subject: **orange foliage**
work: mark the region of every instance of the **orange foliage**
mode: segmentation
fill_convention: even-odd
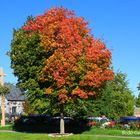
[[[114,76],[114,72],[110,69],[111,61],[111,52],[107,49],[105,44],[101,40],[97,40],[90,34],[90,30],[91,29],[87,28],[88,23],[84,21],[84,18],[76,17],[73,11],[69,11],[63,8],[53,8],[49,10],[43,15],[38,16],[33,20],[28,22],[23,28],[30,35],[35,32],[39,34],[41,39],[40,46],[44,48],[47,52],[54,51],[52,56],[46,59],[45,66],[41,73],[40,79],[44,82],[49,81],[53,82],[52,86],[53,90],[48,89],[49,93],[55,90],[59,91],[58,92],[58,99],[63,103],[69,99],[72,99],[72,97],[78,97],[86,100],[89,96],[93,96],[96,94],[96,90],[91,90],[92,88],[97,89],[101,87],[103,83],[109,80],[113,80]]]

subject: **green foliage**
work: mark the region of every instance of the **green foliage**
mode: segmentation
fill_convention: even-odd
[[[116,73],[114,81],[107,82],[105,86],[103,87],[101,91],[101,95],[96,97],[94,101],[93,102],[94,115],[96,116],[105,115],[110,118],[115,119],[119,119],[117,118],[125,116],[129,116],[133,115],[134,109],[134,95],[133,97],[132,92],[128,87],[128,82],[126,79],[126,74],[124,74],[120,72],[119,72],[117,73]]]
[[[135,103],[136,107],[140,107],[140,92],[137,98],[136,97],[136,102]]]
[[[140,123],[138,122],[131,122],[127,125],[129,125],[131,130],[140,130]]]
[[[86,119],[89,115],[93,114],[93,105],[92,100],[88,99],[88,100],[77,99],[76,101],[68,102],[66,106],[65,107],[65,111],[64,109],[65,114],[71,117],[75,118]]]
[[[25,83],[25,87],[26,85],[26,80],[28,81],[30,77],[30,79],[34,79],[38,81],[38,74],[40,71],[40,67],[42,67],[43,63],[43,57],[45,53],[44,53],[43,49],[40,48],[38,42],[39,44],[39,36],[36,34],[35,34],[29,38],[24,32],[24,31],[20,29],[16,31],[14,31],[13,38],[11,46],[11,50],[9,53],[11,60],[11,67],[14,69],[14,73],[18,78],[19,83]],[[23,87],[24,89],[24,84]]]
[[[132,115],[133,113],[134,97],[133,99],[132,93],[128,87],[128,83],[126,80],[126,75],[122,73],[117,73],[114,81],[107,82],[103,87],[97,90],[95,93],[93,92],[88,95],[97,93],[95,97],[86,96],[89,90],[93,91],[95,90],[93,86],[95,84],[98,88],[102,80],[106,83],[103,79],[107,77],[110,78],[107,76],[100,77],[100,69],[97,76],[94,72],[96,70],[98,65],[92,67],[92,65],[85,64],[83,57],[78,58],[76,68],[76,70],[74,66],[73,69],[74,73],[68,73],[67,84],[63,85],[66,79],[65,74],[65,67],[63,72],[64,63],[62,62],[67,62],[68,57],[70,62],[67,66],[67,71],[73,62],[75,64],[70,58],[69,55],[72,57],[75,52],[67,50],[67,53],[62,51],[67,47],[64,39],[63,50],[60,46],[60,52],[58,48],[56,53],[55,49],[57,44],[55,41],[56,33],[55,31],[54,39],[51,43],[52,46],[49,46],[51,40],[45,38],[42,42],[42,34],[51,37],[53,32],[48,32],[49,28],[46,28],[46,24],[42,24],[43,20],[39,20],[40,25],[35,28],[39,28],[41,24],[43,26],[45,31],[40,35],[38,30],[35,31],[29,30],[24,31],[22,27],[18,30],[14,30],[13,37],[9,54],[11,61],[11,67],[14,71],[14,75],[18,77],[18,84],[24,91],[27,95],[28,101],[28,109],[31,108],[31,113],[33,109],[37,113],[44,113],[48,112],[53,114],[57,114],[60,110],[59,105],[60,105],[59,101],[65,102],[67,99],[79,96],[80,98],[68,101],[64,106],[64,112],[71,116],[80,116],[93,115],[97,116],[101,115],[105,115],[111,118],[118,118],[122,116]],[[83,89],[77,88],[79,81],[79,77],[83,81],[83,67],[86,73],[90,73],[87,77],[88,84],[81,83],[81,88],[83,84]],[[103,72],[106,68],[108,72],[108,66],[110,65],[111,57],[110,52],[106,51],[99,51],[102,53],[108,54],[108,58],[103,61],[107,61],[107,65],[103,65]],[[93,53],[95,49],[99,50],[105,47],[102,43],[97,41],[95,44],[102,44],[93,48]],[[44,94],[44,89],[48,89],[47,92],[53,90],[53,98],[49,95]],[[87,52],[89,59],[95,57],[98,61],[98,57],[89,52],[91,51]],[[34,18],[30,17],[26,20],[31,22],[28,22],[33,24],[32,28],[37,25],[32,22]],[[41,82],[40,77],[41,72],[42,74],[42,68],[44,71],[43,76],[44,81]],[[71,49],[76,51],[76,54],[82,55],[78,51],[80,44],[77,49]],[[65,59],[60,55],[63,54],[68,54],[67,59]],[[68,46],[74,46],[72,40]],[[64,29],[63,33],[67,37],[66,31]],[[90,78],[92,82],[92,86],[89,85]],[[73,75],[71,75],[75,73],[75,80],[73,80]],[[78,26],[77,25],[77,29],[83,29]],[[83,41],[83,37],[80,37],[81,41],[78,42]],[[93,68],[92,77],[90,74]],[[57,55],[52,55],[54,51]],[[56,82],[60,86],[56,87]],[[55,75],[55,78],[52,78],[52,75]],[[73,95],[70,95],[73,89]],[[55,21],[57,18],[52,17]],[[54,22],[50,23],[54,26]],[[70,37],[75,39],[73,35]],[[70,39],[68,35],[67,41]],[[86,35],[84,39],[88,39]],[[49,63],[45,60],[50,60]],[[101,69],[102,65],[98,67]],[[59,71],[61,74],[57,75]],[[58,101],[58,94],[60,99]],[[53,49],[49,49],[52,47],[53,45]],[[102,56],[101,58],[101,64],[102,62]],[[58,28],[60,25],[58,23]],[[67,23],[63,25],[68,25]],[[86,100],[81,100],[83,98]],[[75,29],[72,30],[75,32]],[[92,54],[94,57],[91,57]],[[68,30],[70,29],[68,26]],[[100,45],[100,49],[98,48]],[[96,68],[94,71],[94,67]],[[70,83],[68,82],[70,79]],[[85,92],[81,91],[84,90]]]
[[[46,102],[44,102],[45,98],[44,99],[43,87],[46,85],[44,85],[39,82],[38,75],[42,69],[43,65],[44,59],[50,55],[51,54],[46,54],[44,50],[39,46],[40,38],[37,34],[32,35],[31,37],[27,36],[27,34],[22,29],[14,30],[12,43],[11,44],[11,49],[9,53],[8,53],[10,57],[11,61],[11,68],[14,69],[14,75],[18,77],[18,84],[22,90],[26,93],[29,100],[33,107],[38,113],[43,112],[39,107],[46,106]]]
[[[1,86],[0,84],[0,95],[5,95],[9,93],[9,88],[6,86]]]
[[[126,79],[126,74],[124,74],[120,72],[121,73],[117,73],[116,76],[115,81],[112,83],[114,91],[114,101],[112,102],[113,106],[113,111],[114,109],[113,113],[114,117],[119,118],[117,117],[129,116],[133,115],[134,109],[134,95],[133,97],[132,92],[128,87],[128,81]]]
[[[1,126],[0,125],[0,130],[13,130],[13,125],[9,124],[11,125]],[[0,120],[1,120],[1,119],[0,118]]]
[[[91,105],[90,101],[86,103],[88,97],[96,95],[95,89],[100,87],[105,81],[113,79],[114,75],[113,71],[110,70],[111,58],[111,53],[106,47],[104,43],[99,40],[94,40],[92,35],[90,35],[89,30],[86,26],[88,24],[79,18],[71,18],[64,15],[68,13],[62,13],[67,20],[68,17],[68,22],[63,24],[68,28],[62,28],[61,24],[66,20],[62,20],[61,12],[58,12],[58,15],[55,17],[50,14],[51,18],[48,15],[40,16],[42,18],[36,18],[29,17],[26,22],[24,26],[17,30],[14,30],[13,37],[9,54],[11,61],[11,67],[14,71],[14,75],[18,77],[18,83],[20,87],[27,95],[29,108],[33,109],[37,113],[47,113],[57,114],[60,110],[60,101],[62,103],[68,100],[73,100],[67,102],[64,106],[64,111],[71,116],[75,116],[88,114],[91,109]],[[51,85],[53,90],[53,98],[49,95],[44,94],[44,89],[50,90]],[[40,32],[40,30],[33,30],[36,29],[41,26],[39,25],[43,26],[43,32]],[[37,27],[31,25],[38,19]],[[42,68],[45,73],[43,78],[39,75],[42,73]],[[67,80],[67,84],[63,85],[63,80]],[[66,35],[68,35],[66,29],[70,32],[70,37]],[[55,80],[47,80],[45,77],[49,78]],[[62,29],[62,35],[58,29]],[[57,72],[61,73],[59,78]],[[68,73],[66,78],[64,72]],[[73,26],[73,22],[76,22],[75,26]],[[59,83],[63,87],[59,88]],[[73,36],[75,32],[77,37]],[[46,80],[42,81],[41,82],[41,78]],[[90,57],[92,53],[94,57]],[[50,60],[49,63],[45,60]],[[46,67],[50,68],[47,71]],[[39,20],[43,18],[46,20]],[[54,21],[56,21],[56,25],[55,26]],[[77,101],[74,99],[78,97]],[[70,27],[71,24],[72,26],[72,30]],[[73,46],[77,48],[73,49]],[[99,51],[99,53],[93,53]],[[84,75],[85,79],[82,79]],[[83,98],[86,101],[82,101]],[[52,19],[50,24],[50,19]],[[75,41],[70,41],[74,39]],[[69,46],[70,50],[67,48]],[[54,53],[56,55],[51,55]],[[102,57],[97,56],[101,55]],[[58,23],[58,27],[56,26]],[[63,54],[67,54],[66,56]],[[26,112],[30,112],[29,110]],[[80,53],[85,52],[87,53]]]
[[[32,109],[32,106],[28,100],[24,100],[26,101],[23,103],[23,111],[25,115],[35,114],[37,112],[35,112],[33,107]]]

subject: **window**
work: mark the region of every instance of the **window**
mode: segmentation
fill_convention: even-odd
[[[16,114],[17,112],[16,111],[17,107],[15,106],[13,107],[12,108],[12,114]]]

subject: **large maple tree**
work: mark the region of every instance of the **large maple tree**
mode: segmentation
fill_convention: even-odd
[[[99,39],[95,39],[91,33],[89,28],[87,28],[88,23],[84,21],[84,18],[76,17],[73,11],[69,11],[63,8],[53,8],[48,10],[44,15],[38,16],[33,20],[29,21],[23,28],[25,30],[29,32],[29,36],[31,36],[33,32],[39,32],[41,39],[40,45],[48,52],[53,52],[51,56],[45,61],[46,65],[43,69],[41,73],[40,80],[43,82],[47,81],[53,83],[48,87],[46,87],[46,94],[50,94],[57,91],[58,95],[58,99],[59,99],[61,103],[65,103],[66,101],[71,99],[77,97],[85,99],[96,94],[96,90],[106,81],[114,79],[114,73],[110,67],[111,61],[111,52],[107,49],[105,44]]]
[[[42,15],[38,16],[31,20],[29,20],[23,28],[27,33],[30,38],[35,33],[39,34],[40,38],[40,45],[47,53],[51,53],[50,57],[45,60],[45,66],[42,70],[40,74],[39,79],[42,83],[49,83],[44,89],[46,96],[53,98],[53,97],[57,98],[57,102],[62,106],[69,101],[77,100],[78,98],[83,99],[87,99],[94,96],[96,93],[97,95],[100,88],[106,81],[113,80],[114,74],[111,68],[111,52],[107,49],[105,44],[99,39],[95,39],[90,30],[87,26],[89,24],[81,17],[76,17],[73,11],[69,11],[61,7],[62,8],[53,8],[49,10]]]

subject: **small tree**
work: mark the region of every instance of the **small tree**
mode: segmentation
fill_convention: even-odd
[[[116,119],[121,118],[119,117],[129,116],[133,115],[134,109],[134,98],[133,93],[129,88],[128,82],[126,78],[127,78],[127,76],[126,74],[121,72],[117,72],[113,81],[111,81],[107,82],[103,88],[102,87],[101,93],[102,93],[99,97],[97,96],[93,102],[94,115],[96,113],[97,115],[102,114],[103,114],[109,117],[109,118]]]
[[[25,115],[37,114],[36,113],[38,112],[35,112],[34,108],[33,108],[31,103],[26,99],[24,103],[23,104],[23,111]]]
[[[1,108],[2,116],[1,125],[4,126],[5,126],[5,95],[9,93],[9,88],[5,86],[1,86],[0,84],[0,88],[1,102]]]
[[[139,93],[137,98],[136,99],[135,103],[136,107],[140,107],[140,93]]]

